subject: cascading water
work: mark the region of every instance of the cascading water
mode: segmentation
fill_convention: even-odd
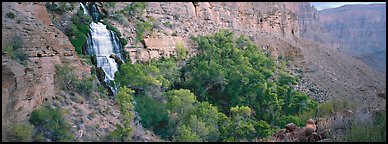
[[[97,63],[97,67],[101,67],[105,75],[104,81],[108,84],[114,80],[114,74],[118,69],[118,64],[116,63],[114,58],[110,58],[110,54],[114,54],[121,59],[122,58],[120,52],[121,46],[116,35],[113,31],[108,30],[104,24],[99,22],[99,14],[97,9],[95,5],[92,5],[92,12],[91,10],[93,21],[90,25],[90,32],[88,36],[87,43],[88,54],[89,53],[96,56]],[[89,15],[89,14],[84,4],[80,3],[80,4],[83,9],[85,14]],[[110,87],[111,91],[115,94],[118,88],[115,87]]]
[[[114,32],[107,29],[105,24],[99,22],[99,14],[96,6],[92,4],[92,8],[91,15],[94,22],[91,22],[90,27],[90,31],[89,35],[87,39],[87,47],[88,45],[87,51],[88,53],[96,56],[97,62],[97,67],[101,67],[105,74],[104,80],[107,84],[114,79],[114,74],[118,69],[118,65],[113,58],[108,57],[112,54],[114,54],[122,60],[122,57],[120,51],[122,48],[118,38]],[[138,136],[145,136],[145,131],[140,122],[141,118],[137,112],[133,110],[135,114],[134,120],[136,128],[134,133]],[[88,10],[83,3],[79,3],[83,9],[85,14],[90,16]],[[114,95],[117,91],[117,87],[110,87]],[[132,101],[135,106],[137,101]]]

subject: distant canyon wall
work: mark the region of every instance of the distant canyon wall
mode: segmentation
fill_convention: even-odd
[[[330,9],[322,10],[318,12],[319,16],[319,21],[324,29],[329,32],[339,41],[343,43],[343,46],[338,49],[342,52],[357,58],[380,71],[385,73],[386,63],[386,4],[370,4],[368,5],[347,5],[336,8]]]

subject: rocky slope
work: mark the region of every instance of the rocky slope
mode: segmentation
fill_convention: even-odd
[[[74,48],[68,40],[67,36],[52,26],[50,18],[48,19],[45,6],[41,4],[25,3],[3,3],[2,8],[2,40],[3,44],[10,42],[11,38],[16,35],[20,37],[23,42],[21,50],[28,54],[28,62],[27,66],[21,65],[12,60],[5,54],[3,48],[2,67],[2,108],[3,125],[5,120],[17,122],[23,120],[34,108],[38,107],[42,104],[44,99],[49,99],[55,94],[54,85],[54,76],[56,72],[54,65],[68,62],[77,67],[79,71],[89,75],[89,68],[81,63],[80,59],[75,55]],[[15,13],[16,17],[12,19],[4,15],[9,12]]]
[[[333,35],[337,40],[342,42],[344,46],[339,49],[342,52],[357,58],[381,72],[385,73],[386,66],[386,4],[370,4],[368,5],[347,5],[336,8],[322,10],[318,12],[319,16],[319,21],[325,29]]]

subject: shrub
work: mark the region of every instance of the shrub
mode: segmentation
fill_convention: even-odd
[[[25,142],[32,141],[33,131],[34,126],[30,124],[26,124],[20,123],[22,124],[13,124],[11,128],[10,140],[12,141],[19,142]]]
[[[164,24],[163,22],[163,25],[169,28],[172,28],[173,25],[169,22],[165,22]]]
[[[317,109],[310,109],[312,110],[303,113],[299,115],[299,117],[302,123],[303,122],[307,122],[308,119],[312,118],[316,118],[317,116]]]
[[[329,116],[334,112],[336,112],[346,110],[354,110],[356,107],[357,106],[353,103],[346,100],[340,99],[338,100],[328,101],[328,102],[320,104],[318,107],[318,109],[317,113],[319,117],[322,117]]]
[[[73,136],[70,129],[72,128],[70,126],[64,119],[60,109],[53,109],[42,107],[44,108],[35,109],[31,114],[31,116],[29,120],[36,128],[39,132],[43,133],[43,136],[52,140],[53,141],[69,141],[73,140]]]
[[[69,37],[70,41],[75,48],[76,53],[82,55],[82,48],[86,42],[87,40],[87,36],[89,32],[89,26],[92,20],[90,16],[85,15],[82,11],[83,10],[78,10],[76,14],[73,15],[71,19],[72,23],[70,24],[70,28],[67,30],[66,35]]]
[[[12,12],[9,12],[5,15],[8,17],[12,19],[13,19],[17,16]]]
[[[116,36],[120,38],[121,36],[121,32],[117,29],[119,28],[114,27],[113,25],[108,22],[104,22],[105,26],[106,24],[107,29],[113,31],[116,35]]]
[[[143,41],[144,39],[144,35],[146,32],[151,30],[153,26],[153,24],[147,21],[139,21],[138,19],[136,26],[136,41]]]
[[[180,60],[185,60],[187,55],[187,50],[184,46],[183,43],[179,42],[176,44],[177,59]]]
[[[73,81],[75,80],[75,75],[71,67],[67,64],[63,64],[65,65],[55,65],[56,69],[55,82],[60,88],[64,90],[68,90],[68,84]]]
[[[148,15],[145,17],[150,20],[152,22],[156,21],[157,20],[153,17]]]
[[[304,124],[299,117],[291,115],[286,115],[288,116],[283,116],[279,117],[278,124],[278,125],[280,128],[284,128],[286,124],[287,125],[289,123],[293,123],[300,127],[302,127]]]
[[[120,42],[123,47],[128,44],[128,40],[125,38],[120,38]]]
[[[123,9],[124,13],[129,16],[131,17],[141,15],[143,15],[144,10],[145,10],[148,5],[147,2],[134,2],[132,3]]]
[[[58,2],[58,4],[52,4],[52,2],[47,2],[45,5],[48,11],[50,11],[58,14],[62,14],[67,11],[72,10],[73,10],[73,9],[72,5],[68,6],[67,3],[68,2]]]
[[[140,117],[142,118],[141,122],[144,127],[149,129],[153,129],[156,132],[160,134],[161,130],[161,128],[165,128],[165,127],[168,123],[167,111],[165,105],[162,103],[149,96],[142,95],[137,97],[136,96],[136,100],[137,104],[135,108],[136,111],[139,112]]]
[[[26,61],[28,59],[28,55],[22,50],[21,49],[24,43],[24,42],[21,36],[16,35],[11,38],[11,39],[4,47],[4,51],[6,51],[10,57],[11,58],[15,60],[19,63],[23,65],[25,65],[27,64]]]
[[[348,142],[386,142],[386,114],[387,113],[383,112],[382,113],[378,113],[374,118],[373,123],[364,122],[356,119],[354,123],[352,124],[351,133],[348,135],[344,137],[344,140]]]
[[[328,102],[324,103],[323,103],[318,106],[318,115],[319,117],[323,117],[330,116],[334,111],[334,109],[332,103]]]
[[[75,88],[76,92],[77,92],[84,95],[88,97],[90,97],[93,91],[93,80],[89,78],[84,78],[80,80],[77,80],[74,82],[75,86],[76,90]]]

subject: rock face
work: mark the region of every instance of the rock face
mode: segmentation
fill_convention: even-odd
[[[149,35],[145,37],[145,49],[141,50],[135,50],[137,49],[132,40],[135,36],[135,27],[121,25],[112,19],[112,23],[121,31],[124,37],[129,37],[130,41],[126,48],[130,55],[132,62],[143,61],[164,56],[174,55],[175,47],[176,43],[181,42],[190,49],[189,55],[195,54],[195,50],[190,48],[194,46],[189,39],[191,35],[205,35],[214,33],[222,29],[227,29],[231,30],[237,34],[244,34],[251,37],[257,44],[264,46],[273,52],[272,54],[276,57],[280,55],[288,57],[297,57],[301,56],[301,50],[288,43],[294,43],[299,34],[299,27],[297,21],[297,17],[294,12],[290,11],[284,3],[274,3],[270,2],[264,3],[246,3],[214,2],[200,2],[196,3],[186,2],[171,3],[167,2],[149,2],[146,11],[146,17],[151,17],[155,19],[154,23],[154,31]],[[118,4],[115,9],[119,9],[130,3]]]
[[[9,122],[19,122],[25,120],[34,108],[41,106],[44,101],[56,95],[54,84],[54,79],[56,72],[55,64],[59,64],[67,62],[76,67],[78,72],[86,74],[90,74],[89,67],[82,64],[79,58],[75,55],[74,48],[68,39],[67,36],[53,26],[49,18],[44,4],[38,3],[2,3],[2,43],[8,43],[16,35],[23,39],[23,44],[21,50],[27,53],[28,57],[26,66],[19,64],[3,53],[2,58],[2,122],[3,126],[9,124]],[[15,13],[16,17],[12,19],[6,16],[4,16],[9,12]],[[5,49],[3,44],[2,50]]]
[[[319,20],[323,27],[329,32],[337,39],[345,45],[339,49],[342,52],[357,58],[369,65],[384,73],[386,72],[386,4],[370,4],[368,5],[347,5],[336,8],[322,10],[318,12],[319,16]]]

